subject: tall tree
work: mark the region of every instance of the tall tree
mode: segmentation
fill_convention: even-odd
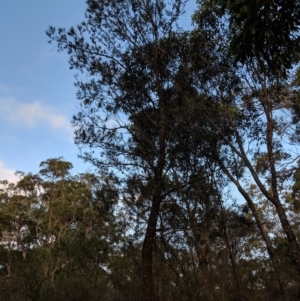
[[[219,136],[220,141],[223,140],[223,146],[217,156],[217,161],[224,172],[244,197],[252,211],[266,244],[270,257],[274,263],[274,269],[277,269],[276,254],[270,238],[265,228],[264,223],[257,210],[259,205],[253,201],[254,198],[243,181],[247,183],[252,183],[260,189],[262,194],[274,205],[290,246],[289,256],[295,267],[299,270],[299,246],[283,204],[284,198],[284,186],[298,157],[298,151],[289,151],[287,144],[293,145],[295,135],[297,131],[297,121],[291,117],[292,107],[297,97],[297,85],[292,88],[292,78],[280,72],[288,69],[287,65],[283,69],[279,69],[274,73],[271,67],[266,71],[261,65],[261,60],[252,53],[252,58],[241,61],[245,64],[236,69],[241,80],[231,92],[226,95],[216,88],[210,91],[220,99],[218,106],[223,117],[227,120],[227,124],[231,133],[231,137],[225,137],[226,133],[210,115],[205,116],[215,128],[215,134]],[[218,17],[218,11],[208,1],[196,14],[194,20],[201,28],[203,17],[211,11],[223,26],[227,28],[226,22]],[[222,48],[231,58],[233,53],[227,50],[231,47],[232,31],[223,32],[227,34],[228,48]],[[280,44],[276,44],[276,47],[285,47]],[[285,139],[285,145],[280,141]],[[281,286],[280,275],[278,281]],[[233,102],[228,102],[229,98]],[[222,104],[223,100],[227,104]]]
[[[47,33],[52,41],[56,41],[60,50],[67,49],[70,55],[70,66],[87,74],[91,79],[87,82],[79,81],[75,84],[79,87],[78,97],[81,101],[81,110],[74,118],[74,124],[77,128],[75,140],[77,144],[100,150],[100,155],[96,157],[87,152],[82,155],[84,159],[92,162],[102,169],[121,173],[120,180],[131,178],[131,182],[144,186],[146,182],[151,192],[149,213],[142,251],[144,294],[145,300],[154,300],[154,294],[152,270],[153,241],[155,236],[157,220],[162,199],[162,189],[164,178],[164,172],[167,168],[166,119],[167,102],[170,98],[168,91],[171,85],[170,76],[178,66],[178,54],[182,52],[183,47],[179,40],[175,43],[179,53],[170,49],[170,42],[173,38],[177,21],[183,10],[185,1],[175,1],[167,5],[164,1],[87,1],[87,21],[67,32],[63,29],[58,29],[57,34],[54,28],[50,27]]]
[[[155,295],[153,282],[152,267],[153,246],[161,204],[169,193],[180,188],[175,186],[166,191],[166,178],[173,179],[175,170],[185,161],[192,165],[194,161],[199,168],[202,151],[213,152],[210,144],[220,145],[213,136],[208,136],[210,124],[203,118],[203,122],[195,116],[205,111],[212,115],[215,98],[206,95],[215,82],[226,94],[236,79],[229,71],[231,62],[227,62],[222,54],[217,52],[217,47],[222,42],[214,43],[222,36],[214,37],[216,30],[214,25],[197,30],[190,34],[176,29],[176,23],[183,10],[186,1],[176,1],[167,3],[163,1],[152,1],[87,1],[87,21],[70,30],[50,28],[47,32],[51,42],[57,42],[59,50],[67,50],[70,55],[70,67],[84,73],[89,80],[76,82],[80,104],[80,110],[73,120],[76,130],[75,142],[85,151],[87,146],[91,149],[83,153],[82,157],[102,169],[118,175],[119,183],[123,185],[124,201],[135,203],[139,199],[144,201],[146,221],[146,227],[142,251],[144,290],[145,300],[153,300]],[[203,131],[203,137],[193,138],[191,127]],[[191,171],[188,176],[183,186],[189,184]],[[203,45],[200,52],[198,48],[199,41]],[[95,149],[99,154],[95,155]]]

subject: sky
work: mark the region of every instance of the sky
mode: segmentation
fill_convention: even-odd
[[[69,69],[67,53],[58,53],[54,44],[47,44],[48,39],[45,32],[50,25],[68,28],[83,21],[86,5],[84,0],[3,0],[1,4],[0,17],[0,162],[0,180],[16,181],[17,177],[14,174],[16,170],[35,173],[39,171],[39,165],[41,161],[62,156],[66,160],[72,162],[75,172],[83,172],[94,168],[78,158],[79,151],[73,140],[73,131],[70,120],[77,110],[76,89],[74,85],[74,73]],[[184,27],[190,27],[190,16],[195,6],[194,1],[190,1],[187,6],[186,13],[181,22]]]

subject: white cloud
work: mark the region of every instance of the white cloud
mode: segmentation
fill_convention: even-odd
[[[5,165],[3,161],[0,161],[0,180],[7,180],[9,182],[16,182],[20,179],[15,175],[15,171],[5,166]]]
[[[6,98],[0,100],[1,105],[0,108],[0,114],[11,123],[24,125],[30,127],[35,127],[44,123],[48,124],[51,128],[70,130],[71,126],[70,121],[63,115],[57,112],[52,108],[38,101],[33,102],[29,103],[25,103],[17,101],[13,98]]]

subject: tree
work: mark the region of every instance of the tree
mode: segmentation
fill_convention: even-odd
[[[213,93],[218,95],[220,102],[224,101],[229,104],[218,106],[226,119],[232,136],[224,138],[227,134],[210,115],[206,116],[215,128],[215,132],[223,142],[223,147],[216,158],[224,172],[242,194],[251,209],[266,243],[271,258],[276,258],[274,248],[256,211],[256,205],[253,201],[253,197],[247,190],[242,182],[250,183],[254,182],[269,201],[274,205],[290,245],[290,258],[299,271],[299,246],[283,205],[284,195],[283,191],[291,172],[294,168],[294,163],[298,157],[298,150],[292,152],[287,148],[287,144],[294,145],[297,134],[298,120],[292,114],[296,107],[298,96],[297,81],[293,80],[294,74],[288,77],[278,69],[275,73],[270,68],[268,72],[261,66],[261,60],[252,53],[252,59],[243,60],[243,65],[236,66],[235,72],[239,75],[241,81],[232,92],[224,96],[221,91]],[[193,19],[201,26],[203,18],[209,11],[213,11],[217,17],[219,12],[209,2],[206,6],[202,6]],[[227,34],[227,41],[232,42],[232,31]],[[250,45],[248,49],[253,49],[257,45]],[[233,55],[228,49],[224,49],[229,55]],[[276,44],[276,47],[284,47],[282,44]],[[228,102],[228,98],[233,99],[232,103]],[[280,141],[285,138],[285,145]],[[249,171],[248,178],[244,178]],[[229,43],[228,48],[233,47]],[[294,34],[290,32],[286,34]]]
[[[100,156],[96,158],[89,153],[84,153],[83,158],[92,162],[98,167],[111,171],[119,170],[123,175],[120,180],[129,177],[132,182],[142,185],[149,183],[151,194],[150,209],[142,252],[144,291],[145,300],[154,300],[152,264],[153,240],[155,236],[156,226],[160,203],[162,202],[162,186],[166,164],[166,104],[169,98],[167,91],[171,85],[169,76],[178,65],[178,55],[174,50],[170,54],[169,43],[164,43],[163,39],[172,40],[174,35],[173,31],[186,1],[177,1],[167,6],[164,1],[156,1],[87,1],[87,21],[78,26],[76,31],[73,27],[67,32],[63,29],[59,29],[57,36],[54,28],[50,27],[47,33],[52,41],[56,41],[60,50],[67,49],[70,55],[70,66],[86,73],[91,79],[85,83],[78,80],[77,85],[79,89],[78,98],[82,100],[80,112],[74,118],[74,124],[77,128],[75,142],[80,145],[87,145],[93,148],[100,149]],[[177,48],[181,54],[183,48],[177,40]],[[145,129],[145,120],[149,128]]]
[[[273,75],[287,77],[289,71],[299,60],[299,52],[300,6],[300,1],[291,1],[293,2],[278,0],[273,1],[259,0],[245,1],[229,0],[208,1],[199,1],[202,5],[210,7],[217,5],[220,15],[228,15],[231,38],[231,52],[236,56],[236,61],[244,63],[248,60],[252,61],[256,60],[259,64],[262,72]]]
[[[190,142],[186,120],[181,119],[182,109],[186,108],[183,104],[183,91],[189,91],[195,99],[194,104],[205,98],[196,96],[198,92],[189,86],[190,76],[186,71],[193,55],[193,62],[197,62],[199,69],[197,78],[203,83],[203,88],[207,84],[206,79],[219,72],[218,70],[211,74],[213,66],[207,71],[207,58],[213,57],[214,47],[213,43],[208,43],[205,34],[195,32],[191,38],[188,33],[175,31],[177,21],[183,9],[185,1],[177,1],[168,5],[162,1],[127,1],[123,2],[99,1],[88,1],[87,21],[78,26],[76,30],[72,28],[67,32],[63,29],[49,28],[47,33],[51,40],[58,43],[59,50],[67,50],[70,55],[70,66],[88,75],[90,80],[86,82],[78,80],[76,84],[79,89],[78,97],[81,101],[81,111],[74,117],[73,122],[76,127],[76,143],[82,147],[89,146],[92,151],[83,153],[82,157],[104,170],[108,170],[113,174],[120,173],[119,180],[123,187],[124,199],[134,203],[138,194],[146,206],[146,228],[142,252],[144,291],[145,300],[154,300],[152,266],[153,246],[161,203],[169,192],[163,190],[166,177],[171,176],[172,171],[184,155],[189,156]],[[203,52],[195,52],[194,43],[189,44],[189,40],[193,41],[199,38],[203,39]],[[99,157],[92,155],[95,149],[100,151]]]
[[[1,255],[1,272],[0,276],[5,294],[10,296],[11,300],[17,300],[29,298],[31,300],[57,300],[59,294],[59,300],[71,299],[69,292],[71,287],[74,294],[89,296],[89,300],[98,300],[105,290],[109,294],[112,294],[107,289],[109,278],[107,273],[101,266],[109,266],[110,262],[109,254],[115,244],[119,243],[119,237],[116,233],[116,224],[113,217],[114,207],[118,199],[118,195],[111,179],[90,174],[71,175],[70,171],[72,164],[59,158],[52,158],[41,163],[41,169],[39,175],[19,173],[20,179],[15,185],[2,180],[2,187],[0,197]]]

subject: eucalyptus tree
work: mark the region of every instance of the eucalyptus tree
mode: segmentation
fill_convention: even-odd
[[[72,298],[68,292],[72,291],[76,294],[88,296],[90,300],[97,300],[105,294],[112,296],[114,292],[108,291],[109,273],[101,267],[109,267],[111,263],[110,256],[113,256],[113,247],[119,243],[119,236],[116,232],[116,222],[114,218],[114,208],[119,196],[111,179],[86,173],[75,175],[71,175],[72,164],[59,158],[53,158],[42,162],[40,173],[36,175],[19,172],[20,180],[15,184],[2,180],[0,194],[0,231],[1,262],[0,275],[3,294],[0,296],[9,295],[6,300],[19,300],[23,299],[40,300],[57,300],[59,294],[62,301]]]
[[[251,26],[260,28],[259,34],[248,38],[245,44],[247,49],[241,47],[237,50],[249,52],[244,59],[240,60],[241,64],[236,65],[235,72],[239,75],[240,81],[232,91],[226,95],[221,91],[211,90],[219,99],[219,109],[227,124],[231,135],[229,140],[223,129],[209,115],[205,116],[210,121],[223,144],[222,150],[216,157],[220,167],[244,197],[252,211],[266,244],[268,251],[276,269],[277,261],[272,241],[265,228],[264,222],[258,214],[259,202],[255,202],[255,195],[251,194],[252,185],[257,186],[266,199],[275,207],[283,230],[289,243],[289,256],[295,267],[300,271],[299,266],[300,251],[298,242],[283,204],[285,199],[285,193],[288,189],[288,180],[299,156],[299,152],[296,144],[298,123],[297,115],[298,85],[297,80],[293,80],[295,70],[290,69],[296,61],[298,35],[294,32],[299,24],[298,20],[293,17],[298,14],[298,10],[293,14],[286,5],[278,1],[267,3],[263,1],[224,1],[229,10],[238,10],[230,15],[233,19],[239,17],[250,20],[240,22],[235,33],[240,34],[241,27],[245,26],[246,34],[253,35],[252,31],[247,31]],[[240,58],[232,51],[232,40],[234,28],[228,28],[228,23],[221,16],[215,1],[199,1],[203,4],[199,9],[194,18],[195,22],[201,27],[203,16],[209,12],[213,12],[227,38],[226,53],[235,61]],[[293,15],[288,24],[271,43],[267,43],[268,32],[272,26],[276,27],[281,12]],[[255,23],[255,17],[252,13],[257,9],[261,13],[257,17],[262,23]],[[269,14],[269,9],[276,23],[270,23],[265,14]],[[262,40],[260,45],[252,41],[256,38]],[[286,51],[290,45],[293,49],[290,54]],[[277,48],[281,49],[280,56],[275,54]],[[279,59],[285,62],[282,66],[278,65]],[[262,27],[263,22],[267,22],[268,28]]]
[[[67,50],[70,56],[70,66],[83,74],[82,78],[78,75],[76,83],[78,90],[77,96],[80,101],[79,112],[72,118],[75,129],[75,141],[82,150],[81,157],[117,178],[123,190],[124,202],[136,204],[141,201],[146,222],[142,253],[144,292],[145,300],[154,300],[154,288],[152,270],[153,247],[160,207],[166,196],[179,187],[166,187],[166,178],[173,178],[176,169],[183,157],[190,157],[191,153],[197,153],[200,159],[199,147],[210,149],[208,139],[198,138],[198,143],[191,138],[191,120],[189,113],[193,116],[201,111],[199,105],[204,101],[203,109],[209,111],[210,99],[205,98],[205,92],[214,80],[214,75],[220,75],[219,65],[224,63],[220,57],[217,63],[212,60],[217,57],[214,41],[209,40],[214,34],[199,30],[191,35],[178,29],[177,22],[184,9],[185,1],[131,1],[87,1],[86,21],[68,30],[50,27],[47,32],[51,42],[56,42],[60,51]],[[201,87],[196,89],[191,86],[192,78],[196,75]],[[189,94],[189,99],[193,104],[193,108],[188,111],[185,92]],[[199,121],[192,126],[200,128],[208,123]],[[203,44],[202,50],[195,49],[196,41]],[[228,81],[222,84],[225,88],[230,86]]]

